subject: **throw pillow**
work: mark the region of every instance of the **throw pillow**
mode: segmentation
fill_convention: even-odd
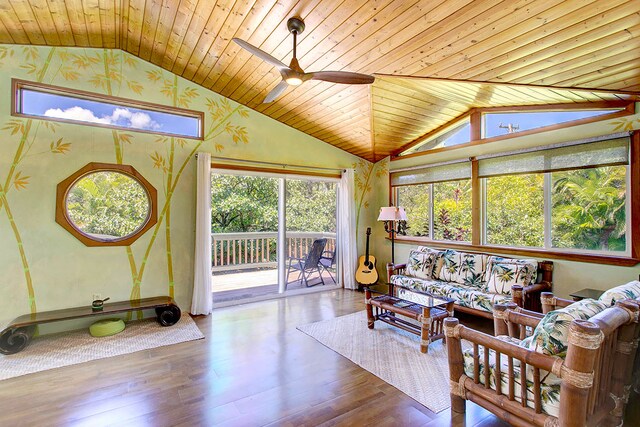
[[[577,319],[586,320],[597,314],[607,308],[607,305],[599,301],[591,299],[584,299],[563,308],[549,312],[542,318],[536,327],[531,337],[526,338],[521,345],[526,348],[544,354],[565,357],[568,346],[568,339],[569,329],[572,321]]]
[[[516,285],[528,286],[531,282],[535,280],[537,273],[537,261],[532,259],[514,259],[491,256],[488,261],[488,265],[485,278],[488,293],[510,294],[512,285]]]
[[[640,282],[636,280],[613,288],[606,291],[600,296],[599,300],[608,306],[614,305],[616,301],[627,299],[636,299],[640,297]]]
[[[436,263],[438,251],[430,250],[428,251],[412,250],[410,251],[405,273],[408,276],[424,279],[432,279],[433,270]]]

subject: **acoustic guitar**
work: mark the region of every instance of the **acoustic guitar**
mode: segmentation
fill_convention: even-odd
[[[376,258],[372,255],[369,254],[369,239],[371,232],[370,226],[366,231],[367,238],[366,239],[366,254],[359,257],[358,267],[355,274],[355,278],[359,285],[369,286],[376,283],[379,277],[376,268]]]

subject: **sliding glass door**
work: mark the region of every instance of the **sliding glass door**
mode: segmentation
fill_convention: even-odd
[[[214,304],[250,298],[254,299],[280,293],[296,291],[322,285],[318,289],[337,285],[336,245],[338,180],[334,179],[244,172],[214,171],[212,175],[212,265]]]
[[[301,179],[286,179],[286,239],[287,267],[286,286],[287,290],[305,288],[320,285],[336,284],[336,264],[337,196],[337,182],[323,180]]]
[[[278,292],[277,248],[278,220],[279,178],[270,177],[213,173],[211,181],[212,185],[212,266],[214,301],[218,303]]]

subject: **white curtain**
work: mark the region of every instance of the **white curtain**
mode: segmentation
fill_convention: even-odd
[[[355,213],[354,186],[354,169],[347,169],[342,175],[340,183],[338,210],[338,249],[337,253],[340,260],[339,265],[341,270],[339,275],[342,279],[343,286],[347,289],[356,289],[357,287],[354,276],[357,264],[356,222]]]
[[[196,186],[197,192],[196,199],[196,232],[195,245],[194,284],[191,311],[192,315],[207,315],[211,313],[212,309],[212,286],[211,263],[211,163],[210,153],[197,153],[197,175]]]

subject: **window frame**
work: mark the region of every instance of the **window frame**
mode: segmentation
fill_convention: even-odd
[[[474,158],[470,159],[472,167],[472,197],[473,201],[472,210],[472,242],[441,241],[417,236],[394,236],[397,242],[411,244],[431,245],[442,248],[459,249],[471,252],[492,252],[511,255],[559,259],[571,261],[584,262],[622,266],[635,266],[640,262],[640,130],[631,131],[629,162],[626,175],[627,187],[626,203],[627,249],[624,254],[620,252],[557,248],[541,248],[506,246],[485,243],[486,237],[486,187],[482,179],[477,176],[477,168],[478,160]],[[389,202],[392,204],[397,201],[396,187],[391,186],[391,179],[389,185]],[[550,193],[545,192],[549,197],[549,201],[545,203],[545,219],[547,215],[547,205],[550,215]],[[546,172],[550,177],[546,179],[551,183],[551,172]],[[545,226],[551,227],[551,223],[545,220]],[[545,236],[552,236],[545,231]]]
[[[631,255],[631,239],[625,237],[625,245],[626,247],[624,251],[610,251],[586,249],[568,248],[562,248],[554,247],[552,241],[552,217],[553,213],[552,206],[552,189],[553,187],[552,172],[541,172],[544,178],[543,187],[543,198],[544,200],[543,213],[544,226],[543,231],[543,247],[511,246],[488,243],[487,240],[488,235],[487,230],[487,209],[486,190],[487,178],[480,178],[482,186],[484,190],[482,194],[482,216],[481,239],[482,245],[503,248],[512,248],[525,250],[529,249],[551,251],[560,251],[569,253],[601,255],[614,255],[628,257]],[[631,187],[630,174],[631,176],[630,165],[625,165],[625,183],[627,194],[625,198],[625,224],[626,230],[631,230],[631,202],[628,191]]]
[[[499,141],[550,131],[627,116],[635,114],[635,101],[622,100],[618,101],[585,102],[570,104],[556,104],[521,106],[489,107],[473,108],[445,124],[399,148],[391,153],[391,160],[399,160],[432,154]],[[605,110],[610,109],[615,110],[610,113],[546,126],[518,132],[486,138],[483,137],[484,131],[484,125],[483,114],[488,113],[511,112],[527,112],[589,110],[595,109]],[[417,146],[423,145],[430,140],[461,121],[466,119],[470,121],[471,126],[470,130],[471,142],[447,147],[434,148],[429,150],[413,152],[403,154]]]
[[[12,78],[11,115],[15,117],[50,121],[71,124],[152,134],[195,140],[204,140],[205,117],[204,112],[125,98],[52,85]],[[199,135],[195,137],[175,133],[98,123],[76,120],[27,114],[21,112],[21,90],[28,90],[36,92],[45,93],[66,97],[105,103],[118,106],[149,110],[170,115],[194,118],[199,121],[198,131]]]

